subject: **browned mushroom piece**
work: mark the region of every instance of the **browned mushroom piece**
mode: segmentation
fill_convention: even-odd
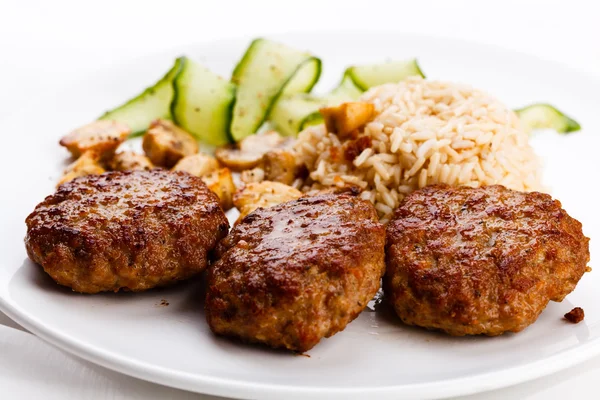
[[[201,177],[210,190],[212,190],[219,198],[222,209],[226,211],[233,207],[233,197],[236,189],[231,172],[228,168],[221,168]]]
[[[57,187],[78,177],[90,175],[98,175],[106,172],[100,163],[100,157],[99,153],[92,151],[87,151],[65,169],[64,173],[57,185]]]
[[[219,169],[219,162],[213,157],[204,153],[200,153],[196,154],[190,155],[179,160],[179,161],[173,168],[174,171],[183,171],[199,177],[202,177],[211,173]]]
[[[111,170],[118,171],[145,170],[150,170],[154,168],[154,166],[148,157],[142,154],[137,153],[132,151],[120,151],[114,155],[108,164]]]
[[[297,161],[298,159],[292,151],[281,149],[275,149],[277,150],[272,150],[266,153],[263,157],[262,163],[264,171],[264,179],[270,181],[283,183],[287,185],[291,185],[297,177],[300,166]]]
[[[348,102],[338,106],[321,108],[320,112],[323,117],[327,130],[332,133],[336,134],[341,137],[345,137],[350,135],[362,127],[374,117],[375,113],[375,109],[373,103],[359,102]]]
[[[235,171],[241,171],[251,169],[257,167],[262,161],[264,154],[271,150],[291,147],[293,139],[284,137],[274,131],[270,131],[260,134],[248,136],[235,146],[228,146],[219,148],[215,151],[215,155],[221,164]]]
[[[302,193],[293,187],[277,182],[264,181],[257,183],[249,183],[242,189],[235,193],[233,197],[233,203],[240,212],[240,216],[236,222],[240,222],[243,218],[258,208],[267,208],[282,203],[302,197]]]
[[[117,121],[105,120],[99,120],[91,123],[74,130],[62,138],[59,143],[68,149],[72,156],[76,158],[89,151],[93,151],[101,160],[107,160],[111,158],[118,147],[127,137],[131,132],[130,128],[126,125]]]
[[[199,149],[197,141],[193,136],[170,121],[159,119],[152,122],[148,130],[144,136],[142,144],[144,151],[153,164],[167,168],[172,168],[181,158],[197,153]]]

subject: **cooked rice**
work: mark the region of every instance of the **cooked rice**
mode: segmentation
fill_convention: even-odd
[[[306,192],[332,186],[357,185],[363,189],[362,197],[373,202],[383,222],[387,221],[407,193],[430,184],[439,183],[477,187],[484,185],[501,184],[514,190],[527,191],[540,189],[540,165],[516,114],[490,95],[465,85],[411,78],[397,84],[386,84],[369,90],[359,99],[375,104],[376,117],[363,128],[359,135],[371,137],[372,144],[351,161],[344,159],[344,150],[352,139],[341,140],[334,134],[326,132],[325,125],[312,126],[300,133],[295,148],[311,174],[301,189]]]

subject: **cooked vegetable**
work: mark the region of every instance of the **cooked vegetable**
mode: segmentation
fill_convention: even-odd
[[[202,179],[208,187],[211,190],[216,193],[220,200],[221,207],[226,211],[233,207],[233,196],[236,190],[236,189],[231,172],[228,168],[222,168],[202,177]]]
[[[245,217],[259,207],[266,208],[288,201],[294,200],[301,197],[302,193],[293,187],[277,182],[264,181],[259,183],[249,183],[241,190],[235,193],[233,199],[233,203],[240,212],[240,215],[236,223],[241,221]]]
[[[358,99],[363,92],[354,82],[348,72],[348,70],[346,70],[340,83],[336,88],[331,91],[331,96],[337,96],[346,99],[349,101]]]
[[[219,163],[215,158],[207,154],[199,153],[183,157],[173,168],[174,171],[184,171],[193,175],[200,177],[207,175],[219,169]]]
[[[70,181],[80,176],[93,175],[98,175],[106,172],[100,163],[100,154],[94,151],[87,151],[65,169],[64,174],[58,183],[57,186]]]
[[[234,70],[232,76],[232,82],[238,86],[235,102],[233,108],[233,114],[230,132],[234,140],[238,141],[256,132],[267,118],[274,104],[281,95],[288,95],[309,92],[319,79],[321,71],[321,61],[307,53],[290,48],[282,44],[263,39],[256,39],[251,44],[243,57]]]
[[[251,169],[242,171],[240,175],[240,180],[246,184],[254,182],[256,183],[261,182],[265,180],[265,173],[264,169],[260,167],[258,167]]]
[[[345,137],[363,126],[373,118],[375,111],[373,103],[359,102],[349,102],[333,107],[323,108],[320,110],[327,128],[328,132],[335,133],[341,138]]]
[[[96,121],[74,130],[62,138],[59,143],[68,149],[75,158],[88,151],[93,151],[104,160],[109,159],[117,148],[127,137],[131,131],[128,126],[120,122],[119,121]]]
[[[308,125],[323,122],[318,109],[336,105],[353,99],[341,92],[338,94],[331,94],[323,97],[319,97],[307,94],[298,94],[281,98],[275,105],[270,115],[270,119],[278,131],[287,136],[294,136]]]
[[[137,136],[145,131],[152,121],[156,119],[171,119],[170,105],[173,99],[174,92],[172,83],[175,77],[179,72],[182,64],[182,58],[178,58],[171,69],[157,82],[152,86],[147,88],[139,95],[128,101],[122,105],[112,110],[107,112],[98,119],[103,120],[114,120],[128,125],[133,132],[132,136]]]
[[[533,104],[515,111],[527,129],[531,130],[536,129],[553,129],[560,133],[568,133],[580,130],[581,128],[579,123],[549,104]]]
[[[294,182],[297,177],[299,168],[296,155],[289,150],[277,149],[265,153],[262,160],[262,164],[264,172],[264,179],[269,181],[278,182],[290,185]]]
[[[264,154],[273,149],[286,147],[290,144],[290,140],[283,137],[274,131],[269,131],[264,133],[247,137],[240,142],[235,146],[231,146],[219,148],[215,151],[215,155],[219,162],[235,171],[240,171],[250,169],[256,167],[261,161]]]
[[[319,109],[357,100],[364,91],[372,87],[385,83],[398,82],[412,75],[424,76],[415,59],[408,61],[350,67],[346,70],[340,83],[330,94],[321,97],[300,94],[285,96],[278,100],[274,106],[269,118],[283,135],[294,136],[308,126],[322,123],[323,119]]]
[[[147,156],[130,151],[122,151],[115,154],[110,161],[109,165],[111,170],[117,171],[140,170],[149,170],[155,167]]]
[[[173,81],[174,95],[171,110],[174,122],[178,125],[192,134],[199,140],[210,145],[218,146],[231,142],[228,133],[231,118],[232,108],[235,96],[235,85],[229,82],[192,60],[182,56],[181,61],[181,69]]]
[[[149,159],[156,165],[167,168],[171,168],[183,157],[197,153],[199,149],[196,139],[191,135],[171,122],[171,121],[158,119],[160,120],[153,121],[143,139],[142,145],[145,152]]]
[[[380,64],[375,64],[349,67],[346,71],[345,75],[349,76],[354,84],[363,91],[365,91],[373,87],[388,83],[397,83],[411,76],[418,76],[425,77],[418,64],[416,59],[412,59],[406,61],[392,62]]]

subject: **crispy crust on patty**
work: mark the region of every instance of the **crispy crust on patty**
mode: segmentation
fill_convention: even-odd
[[[329,337],[342,330],[361,312],[378,290],[384,269],[384,252],[385,232],[371,203],[349,195],[324,194],[290,201],[266,209],[260,208],[244,218],[218,246],[216,253],[219,260],[209,268],[207,277],[208,287],[206,302],[207,320],[214,333],[236,337],[249,342],[260,342],[276,348],[285,348],[301,352],[309,350],[324,337]]]
[[[139,291],[185,279],[202,272],[207,265],[207,255],[228,231],[229,225],[216,197],[199,178],[183,173],[155,169],[150,171],[109,172],[101,175],[91,175],[77,178],[60,186],[55,194],[47,197],[26,219],[27,231],[25,242],[29,257],[41,266],[56,282],[83,293],[126,290]]]
[[[560,301],[573,290],[585,271],[589,256],[588,238],[583,235],[581,223],[569,216],[561,207],[560,202],[543,193],[521,193],[496,185],[481,188],[430,186],[408,195],[395,213],[387,228],[387,270],[384,280],[384,293],[404,323],[441,330],[453,335],[483,334],[495,336],[507,331],[518,332],[534,322],[550,300]]]

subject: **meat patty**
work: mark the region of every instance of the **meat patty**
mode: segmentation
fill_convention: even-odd
[[[378,221],[377,214],[372,204],[351,195],[327,194],[297,199],[268,208],[260,208],[245,217],[217,247],[216,254],[219,260],[208,269],[207,280],[206,312],[209,325],[216,334],[233,336],[249,342],[260,342],[276,348],[284,348],[301,352],[309,350],[324,337],[329,337],[342,330],[362,311],[378,290],[384,270],[385,229]]]
[[[188,174],[155,169],[150,171],[111,172],[100,175],[91,175],[77,178],[60,186],[55,194],[47,197],[26,219],[27,231],[25,242],[29,257],[41,266],[57,283],[70,287],[75,291],[85,293],[126,290],[139,291],[185,279],[202,272],[207,265],[207,255],[228,232],[229,224],[220,206],[217,196],[208,189],[201,179]]]
[[[383,281],[385,297],[390,301],[403,323],[444,331],[452,335],[499,335],[507,331],[518,332],[534,322],[550,300],[560,301],[573,290],[585,271],[589,256],[588,238],[583,235],[581,223],[569,216],[561,207],[560,202],[539,192],[521,193],[496,185],[481,188],[430,186],[408,195],[395,213],[387,228],[387,271]]]

